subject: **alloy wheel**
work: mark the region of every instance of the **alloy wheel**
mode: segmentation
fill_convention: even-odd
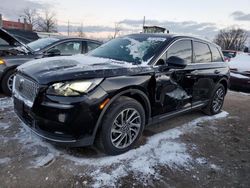
[[[11,74],[8,79],[7,81],[7,85],[9,90],[12,91],[13,86],[14,74]]]
[[[214,111],[214,112],[218,112],[221,108],[223,104],[224,98],[224,93],[225,95],[224,90],[224,89],[220,87],[216,92],[213,100],[212,107]]]
[[[125,109],[118,114],[113,122],[113,125],[112,125],[110,137],[111,137],[111,141],[113,145],[114,146],[119,149],[121,149],[125,148],[129,146],[134,142],[138,135],[140,131],[142,121],[139,113],[136,109],[132,108],[129,108]]]

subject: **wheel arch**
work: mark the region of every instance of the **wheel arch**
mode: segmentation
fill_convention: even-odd
[[[146,124],[150,121],[151,113],[151,105],[148,97],[144,92],[139,89],[131,88],[124,90],[118,93],[110,99],[109,103],[105,106],[100,115],[98,118],[98,119],[93,132],[93,136],[96,137],[96,135],[101,125],[101,121],[102,121],[105,114],[111,104],[117,99],[122,96],[126,96],[134,99],[140,103],[143,107],[145,111],[145,117],[146,115],[145,124]]]
[[[227,80],[225,79],[227,78],[222,78],[218,83],[222,84],[224,87],[227,94],[229,84]]]

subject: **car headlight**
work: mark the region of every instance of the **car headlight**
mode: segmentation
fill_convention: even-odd
[[[98,85],[104,79],[100,78],[97,78],[99,79],[94,79],[79,81],[74,81],[62,82],[56,83],[50,86],[47,91],[47,94],[51,95],[64,96],[79,96],[85,93],[86,93]]]

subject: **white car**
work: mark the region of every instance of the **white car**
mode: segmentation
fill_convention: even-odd
[[[246,53],[240,53],[242,54],[238,54],[234,59],[233,57],[229,63],[230,69],[230,80],[231,88],[235,89],[250,90],[250,54]]]

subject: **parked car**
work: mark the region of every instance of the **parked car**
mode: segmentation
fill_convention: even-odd
[[[230,70],[230,85],[232,89],[235,89],[245,91],[250,91],[250,55],[247,53],[243,53],[238,55],[229,62]]]
[[[0,56],[2,56],[3,52],[15,47],[19,46],[21,44],[16,42],[18,41],[6,31],[5,30],[0,28]]]
[[[243,52],[234,50],[222,50],[222,52],[224,56],[225,61],[229,62],[234,58],[238,56],[239,54],[243,54]]]
[[[164,34],[135,34],[114,39],[89,53],[85,56],[81,55],[69,57],[58,57],[35,60],[20,66],[14,80],[13,98],[15,111],[22,121],[36,134],[54,143],[72,146],[84,146],[91,145],[95,142],[99,148],[108,154],[113,155],[124,153],[132,148],[141,135],[145,125],[149,125],[192,110],[199,109],[210,115],[220,113],[228,86],[229,70],[228,64],[223,61],[221,50],[217,45],[197,38]]]
[[[83,53],[86,53],[95,48],[101,45],[101,42],[95,40],[91,40],[82,38],[47,38],[39,39],[30,43],[26,45],[22,43],[12,36],[0,29],[0,36],[6,35],[6,40],[11,41],[11,43],[19,47],[12,48],[8,48],[2,51],[0,58],[0,81],[2,90],[6,95],[11,95],[12,86],[14,74],[17,66],[27,62],[34,59],[38,59],[46,57],[61,56],[66,56]]]

